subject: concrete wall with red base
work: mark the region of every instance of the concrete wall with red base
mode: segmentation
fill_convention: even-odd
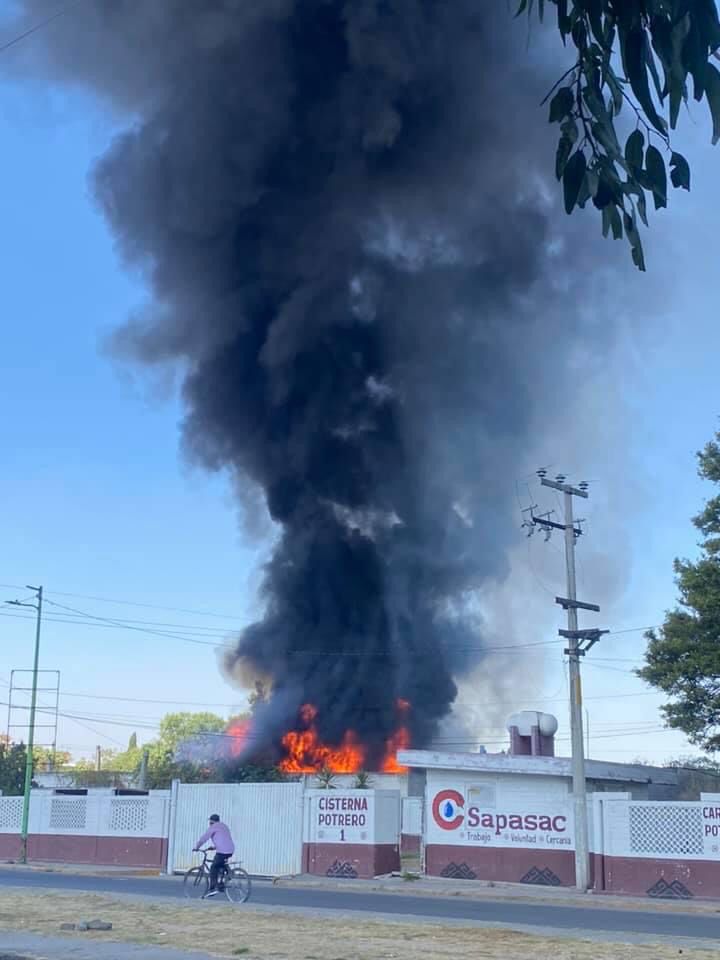
[[[592,854],[593,890],[600,893],[635,895],[659,899],[690,899],[696,897],[707,899],[720,899],[720,864],[711,860],[615,856]]]
[[[33,861],[102,865],[114,865],[163,869],[167,861],[167,838],[98,837],[58,835],[29,835],[28,840],[28,860]],[[20,836],[0,835],[0,860],[13,860],[19,858],[21,849]]]
[[[598,892],[644,896],[660,899],[686,899],[693,898],[720,899],[720,794],[702,794],[699,802],[637,801],[619,796],[594,795],[593,821],[596,826],[592,857],[594,882],[594,889]]]
[[[399,846],[390,844],[346,844],[304,843],[303,848],[303,871],[310,874],[352,879],[359,878],[371,878],[400,870]]]
[[[445,878],[528,883],[554,886],[575,884],[573,811],[568,794],[568,786],[561,778],[548,776],[496,775],[488,777],[473,771],[436,770],[429,769],[427,773],[424,862],[426,874]]]
[[[458,879],[527,883],[556,886],[575,884],[574,852],[565,850],[561,851],[540,849],[463,846],[452,844],[430,844],[425,847],[425,867],[428,875]]]
[[[660,899],[689,899],[695,897],[710,899],[720,899],[720,864],[712,861],[626,857],[614,857],[594,855],[594,888],[596,892],[645,896]]]
[[[381,790],[345,790],[341,791],[309,790],[305,795],[303,850],[303,870],[311,874],[350,879],[369,878],[398,871],[400,867],[401,796],[399,791]]]
[[[91,791],[86,795],[65,795],[43,790],[33,790],[30,798],[27,853],[30,860],[165,869],[168,849],[169,791],[153,791],[149,795],[133,796],[115,795],[114,791]],[[0,797],[0,859],[18,859],[21,850],[22,797]]]

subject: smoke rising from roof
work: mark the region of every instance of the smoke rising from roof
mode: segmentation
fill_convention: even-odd
[[[502,581],[515,531],[506,519],[541,389],[551,380],[561,384],[565,360],[589,332],[582,306],[568,294],[572,276],[587,267],[588,249],[557,232],[553,192],[543,181],[553,157],[540,99],[557,73],[527,66],[523,32],[515,30],[506,4],[461,0],[218,0],[185,3],[96,0],[71,22],[59,22],[42,37],[48,61],[74,82],[88,84],[134,118],[96,166],[93,188],[127,263],[145,271],[154,303],[119,334],[118,347],[148,363],[179,361],[184,369],[185,443],[191,455],[210,468],[230,472],[239,491],[260,490],[280,534],[261,587],[265,611],[226,655],[225,668],[240,679],[270,678],[273,695],[259,711],[257,736],[275,744],[306,701],[317,705],[319,733],[332,744],[352,728],[369,748],[368,767],[381,756],[397,722],[396,699],[409,699],[412,744],[427,744],[456,697],[456,680],[482,662],[483,630],[474,592],[489,579]],[[538,364],[538,345],[552,344],[554,360]],[[37,0],[24,0],[26,12],[41,9]]]

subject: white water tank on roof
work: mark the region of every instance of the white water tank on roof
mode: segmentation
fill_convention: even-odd
[[[552,737],[557,732],[558,726],[558,721],[553,715],[546,713],[535,711],[520,711],[510,716],[507,722],[507,730],[511,731],[513,727],[517,728],[518,734],[525,737],[531,736],[533,728],[538,728],[541,735],[548,737]]]

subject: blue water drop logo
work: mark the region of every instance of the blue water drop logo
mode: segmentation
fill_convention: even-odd
[[[452,817],[454,812],[454,808],[451,802],[448,800],[445,804],[443,810],[443,815],[448,819]]]

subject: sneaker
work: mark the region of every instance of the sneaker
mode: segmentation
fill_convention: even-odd
[[[205,898],[208,898],[213,897],[218,895],[218,890],[210,890],[205,896]]]

